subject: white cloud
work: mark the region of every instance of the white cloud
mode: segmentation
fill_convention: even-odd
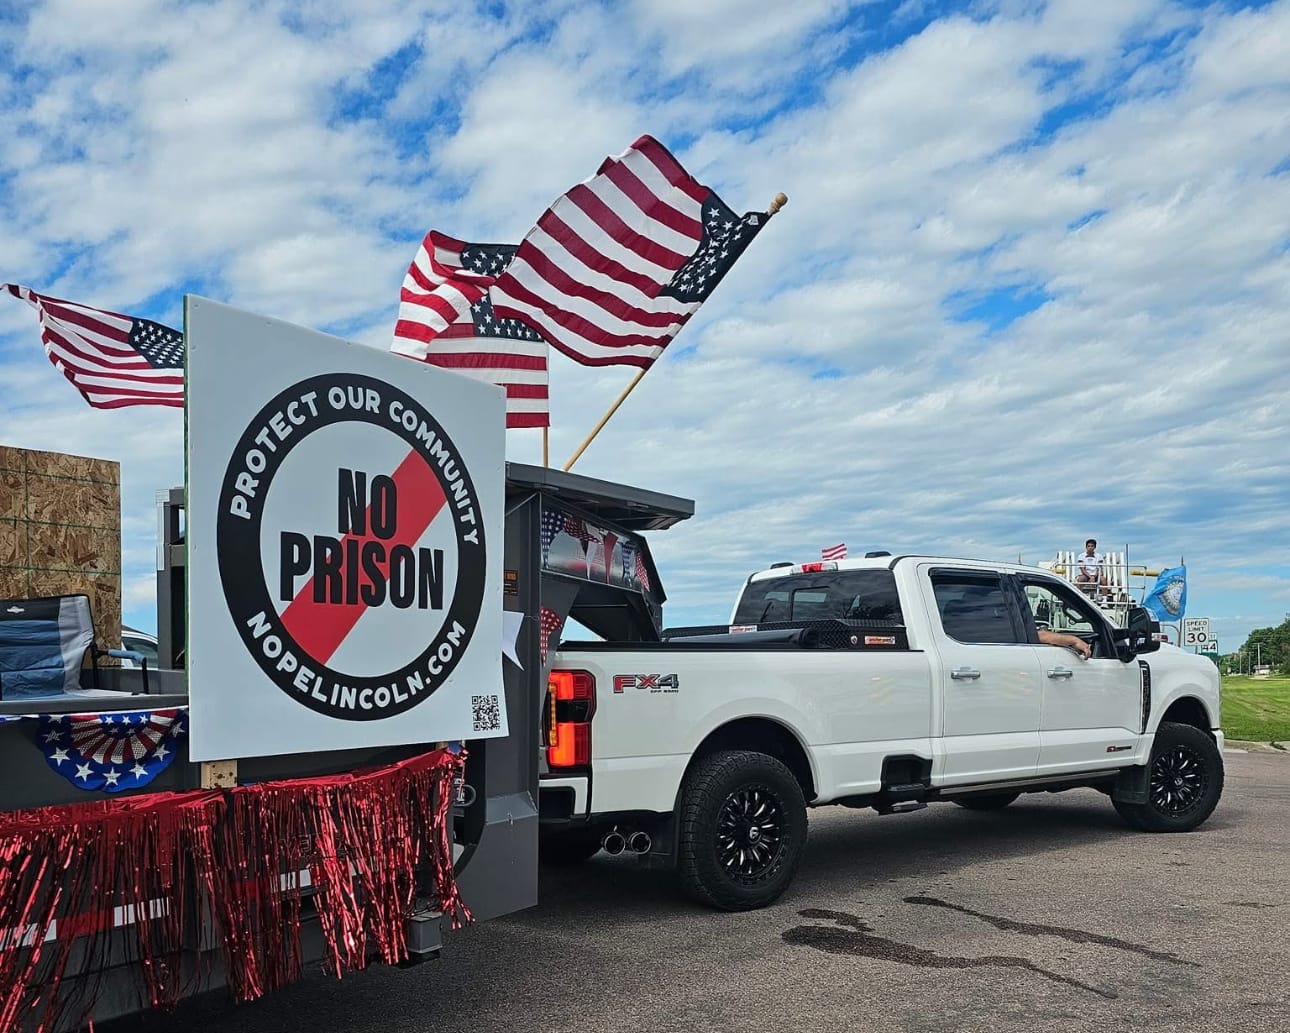
[[[1287,550],[1290,294],[1290,175],[1269,176],[1290,155],[1289,74],[1280,43],[1290,34],[1290,3],[1237,12],[1144,2],[992,4],[988,16],[946,16],[884,50],[878,35],[918,23],[914,8],[880,26],[874,8],[826,1],[766,8],[745,3],[519,4],[488,8],[403,3],[169,5],[117,0],[91,20],[61,0],[0,31],[25,64],[0,78],[0,232],[8,239],[3,276],[126,311],[156,297],[156,317],[178,322],[183,288],[315,327],[343,326],[355,340],[383,347],[413,243],[430,225],[469,239],[516,239],[550,200],[644,131],[657,135],[736,209],[762,207],[782,188],[791,200],[574,469],[696,498],[698,516],[654,541],[677,621],[721,619],[749,567],[813,556],[824,543],[1041,559],[1092,534],[1152,561],[1187,555],[1194,607],[1213,608],[1228,638],[1283,611],[1283,576],[1265,573]],[[183,476],[177,414],[89,411],[41,358],[29,311],[0,309],[0,407],[7,443],[63,448],[122,460],[129,598],[146,626],[154,490]],[[627,370],[587,370],[554,356],[552,462],[563,463],[631,375]],[[1016,289],[1040,306],[1007,325],[997,292]],[[540,436],[512,433],[513,458],[536,461]]]

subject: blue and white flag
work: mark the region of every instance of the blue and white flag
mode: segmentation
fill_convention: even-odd
[[[174,762],[179,742],[186,733],[187,708],[77,715],[40,715],[35,739],[50,767],[81,790],[114,792],[146,786]]]
[[[1181,620],[1185,614],[1187,594],[1185,565],[1161,571],[1156,584],[1143,601],[1143,605],[1161,622],[1175,622]]]

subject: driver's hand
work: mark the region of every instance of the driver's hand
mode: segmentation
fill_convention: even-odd
[[[1089,659],[1091,655],[1091,647],[1089,643],[1075,635],[1071,647],[1082,659]]]

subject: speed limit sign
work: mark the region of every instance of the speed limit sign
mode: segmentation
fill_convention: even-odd
[[[1199,617],[1195,618],[1184,618],[1182,632],[1184,646],[1202,646],[1208,644],[1211,638],[1210,631],[1210,619],[1206,617]]]

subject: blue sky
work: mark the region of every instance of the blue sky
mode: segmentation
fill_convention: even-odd
[[[780,189],[791,199],[574,469],[696,499],[697,517],[653,541],[674,624],[723,618],[745,573],[775,560],[814,558],[823,544],[1041,561],[1092,536],[1151,565],[1188,561],[1191,614],[1214,617],[1225,650],[1290,612],[1290,250],[1290,3],[1195,5],[1136,0],[754,4],[745,0],[453,4],[395,1],[159,3],[146,0],[55,1],[0,8],[0,279],[179,326],[185,291],[387,348],[403,272],[428,227],[471,240],[519,240],[547,203],[645,131],[657,136],[735,209],[763,208]],[[0,305],[0,442],[107,457],[122,463],[126,618],[153,627],[153,491],[182,481],[182,417],[173,411],[91,411],[43,358],[31,311],[16,301]],[[631,376],[628,370],[586,368],[552,357],[552,460],[563,463]],[[511,431],[509,457],[540,462],[540,435]]]

